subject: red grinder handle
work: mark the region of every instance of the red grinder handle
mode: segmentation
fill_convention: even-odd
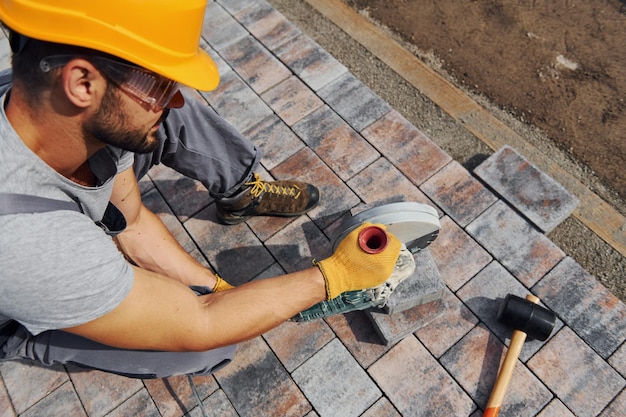
[[[388,237],[385,231],[381,228],[377,226],[368,226],[363,229],[359,234],[358,238],[358,242],[361,249],[368,253],[372,254],[376,254],[382,252],[386,247],[388,243]]]

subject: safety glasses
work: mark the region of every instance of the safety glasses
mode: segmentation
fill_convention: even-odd
[[[83,57],[93,63],[102,73],[122,90],[146,105],[153,111],[159,111],[166,107],[175,95],[179,92],[181,85],[173,80],[168,79],[148,70],[135,66],[107,58],[96,56]],[[71,60],[79,57],[70,55],[57,55],[44,58],[40,62],[40,69],[44,72],[48,72],[54,68],[63,66]]]

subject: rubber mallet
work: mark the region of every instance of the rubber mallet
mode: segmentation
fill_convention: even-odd
[[[514,329],[508,349],[489,398],[483,417],[496,417],[499,413],[503,400],[512,376],[513,371],[527,336],[544,342],[553,331],[556,321],[556,316],[548,310],[538,305],[540,299],[531,294],[524,298],[509,294],[504,300],[498,312],[497,317],[498,321]]]

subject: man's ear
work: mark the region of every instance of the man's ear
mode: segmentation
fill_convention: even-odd
[[[106,81],[102,75],[88,60],[77,58],[72,60],[64,66],[62,73],[62,86],[68,100],[77,107],[84,108],[88,107],[101,98],[106,90]]]

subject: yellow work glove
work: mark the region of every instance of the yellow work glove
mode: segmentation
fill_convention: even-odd
[[[219,292],[228,290],[234,288],[234,286],[233,286],[219,276],[219,275],[215,274],[216,279],[216,283],[212,290],[212,292]]]
[[[385,226],[380,224],[374,225],[370,223],[365,223],[349,233],[340,243],[332,256],[316,263],[325,278],[327,300],[332,300],[344,292],[365,289],[375,287],[385,282],[392,274],[401,249],[401,243],[393,234],[387,233],[388,241],[384,250],[379,253],[373,254],[368,253],[359,246],[358,239],[360,231],[369,226],[376,226],[384,230]]]

